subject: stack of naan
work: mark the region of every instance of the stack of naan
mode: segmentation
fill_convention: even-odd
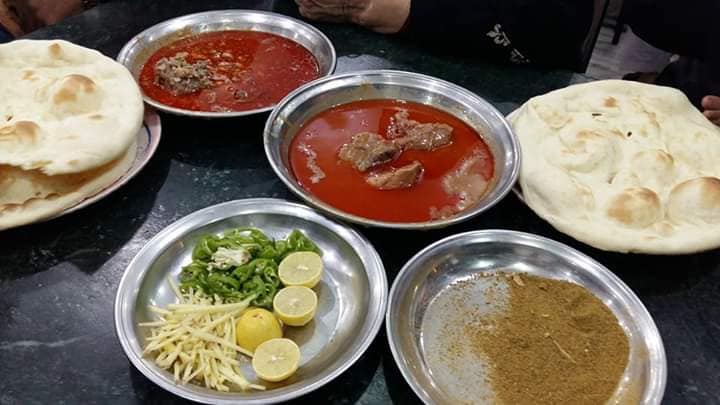
[[[0,179],[0,230],[55,216],[105,188],[123,175],[134,162],[137,146],[137,135],[142,123],[143,105],[141,94],[131,74],[121,65],[97,52],[63,41],[42,41],[20,40],[0,46]]]
[[[720,247],[720,129],[705,118],[680,91],[669,88],[623,81],[600,81],[573,86],[531,99],[510,117],[522,147],[523,159],[520,182],[526,203],[539,215],[561,231],[581,241],[604,250],[658,254],[683,254]]]

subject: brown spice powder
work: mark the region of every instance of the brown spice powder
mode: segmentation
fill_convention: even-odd
[[[481,320],[471,320],[466,327],[466,331],[477,354],[488,359],[491,385],[498,400],[506,404],[603,404],[613,395],[628,362],[629,350],[628,339],[612,312],[597,298],[581,286],[567,282],[524,275],[514,275],[507,280],[510,294],[508,310]]]

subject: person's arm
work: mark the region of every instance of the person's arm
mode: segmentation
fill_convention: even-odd
[[[710,120],[716,124],[720,126],[720,96],[706,96],[702,101],[702,105],[705,110],[704,115]]]

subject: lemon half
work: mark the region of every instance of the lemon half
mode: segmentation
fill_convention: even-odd
[[[323,270],[323,262],[321,256],[313,252],[296,252],[287,256],[280,264],[278,270],[278,275],[282,283],[286,286],[304,286],[309,288],[313,288],[317,285],[321,278]]]
[[[289,339],[283,338],[276,338],[267,341],[261,344],[256,348],[252,361],[252,366],[258,377],[264,380],[272,382],[276,382],[284,380],[290,377],[298,369],[300,358],[300,350],[296,343]]]
[[[275,313],[280,320],[287,325],[292,326],[302,326],[311,321],[315,314],[318,302],[316,293],[309,288],[302,286],[292,286],[281,289],[274,298],[273,302],[273,306]]]

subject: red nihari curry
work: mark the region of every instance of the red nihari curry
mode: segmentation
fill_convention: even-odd
[[[319,77],[318,63],[312,54],[298,43],[277,35],[253,31],[221,31],[201,34],[179,40],[156,51],[145,64],[140,75],[140,85],[147,96],[168,106],[197,111],[217,112],[244,111],[267,107],[275,104],[294,89]]]
[[[494,172],[494,161],[489,149],[476,131],[463,121],[447,113],[425,105],[397,100],[368,100],[349,103],[326,110],[309,120],[294,138],[290,148],[290,165],[300,185],[318,198],[340,210],[369,219],[393,222],[421,222],[450,217],[478,202],[489,188]]]

